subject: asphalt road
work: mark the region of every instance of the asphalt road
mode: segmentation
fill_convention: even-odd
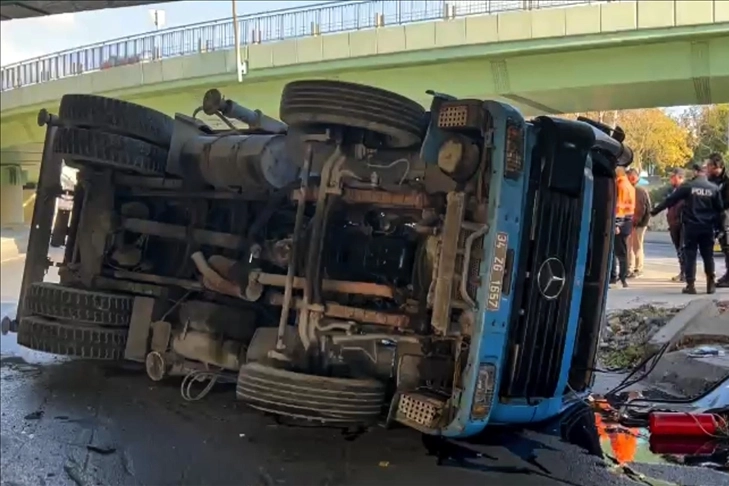
[[[157,384],[148,380],[140,371],[106,368],[97,364],[52,357],[20,348],[13,334],[1,337],[1,382],[0,482],[3,486],[90,485],[247,485],[258,486],[297,485],[434,485],[438,484],[539,486],[550,485],[632,485],[636,483],[606,467],[603,460],[561,440],[553,423],[538,431],[512,432],[491,431],[471,443],[449,447],[448,458],[441,465],[425,448],[421,435],[408,429],[377,429],[357,437],[345,437],[337,430],[289,427],[249,410],[234,401],[232,388],[221,388],[200,402],[185,402],[179,394],[179,382]],[[729,476],[702,469],[663,465],[640,465],[636,468],[683,486],[729,485]],[[2,264],[2,314],[12,313],[22,272],[22,259]],[[649,256],[664,251],[651,245]]]

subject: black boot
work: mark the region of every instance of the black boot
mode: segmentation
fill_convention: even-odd
[[[729,274],[726,274],[720,278],[716,283],[716,287],[723,288],[729,288]]]
[[[716,291],[716,286],[715,279],[714,275],[707,274],[707,283],[706,290],[707,294],[714,294]]]
[[[687,282],[687,284],[683,290],[682,288],[682,293],[685,294],[689,294],[693,295],[697,294],[697,293],[694,282]]]

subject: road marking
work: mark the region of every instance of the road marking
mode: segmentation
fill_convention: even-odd
[[[2,260],[0,260],[0,265],[21,259],[25,258],[25,255],[23,254],[21,255],[19,255]]]

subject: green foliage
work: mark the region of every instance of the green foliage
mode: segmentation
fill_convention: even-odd
[[[719,104],[693,107],[686,110],[679,121],[689,135],[689,142],[693,150],[692,163],[702,163],[710,153],[716,152],[725,154],[725,160],[729,153],[729,104]]]
[[[637,365],[643,357],[644,351],[639,345],[632,344],[622,349],[612,349],[603,353],[601,362],[609,370],[623,370],[630,369]]]
[[[652,174],[665,175],[674,167],[683,167],[691,158],[693,151],[690,140],[688,129],[661,109],[653,108],[649,109],[627,110],[616,112],[590,112],[571,115],[575,117],[581,115],[610,124],[616,124],[622,127],[626,134],[626,142],[632,148],[634,155],[633,167],[640,171],[645,170]]]
[[[649,192],[652,203],[655,205],[664,200],[672,190],[672,186],[669,184],[663,184],[665,185],[655,187],[650,189]]]

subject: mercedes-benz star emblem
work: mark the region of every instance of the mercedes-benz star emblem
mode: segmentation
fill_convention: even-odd
[[[564,288],[566,281],[566,271],[562,262],[556,258],[549,258],[543,262],[539,269],[537,276],[537,285],[540,292],[545,299],[550,300],[554,300],[560,295]]]

